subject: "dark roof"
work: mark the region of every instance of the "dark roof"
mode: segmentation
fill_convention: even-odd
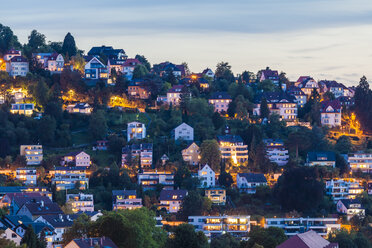
[[[15,204],[19,207],[20,207],[27,203],[41,203],[42,201],[45,203],[52,203],[52,201],[47,196],[43,196],[39,193],[38,193],[34,195],[29,195],[33,193],[20,193],[23,194],[27,194],[25,195],[21,195],[13,196],[13,200]]]
[[[276,91],[278,92],[264,92],[260,94],[258,94],[254,100],[255,103],[257,104],[261,103],[261,101],[264,97],[268,103],[278,103],[282,102],[295,103],[296,100],[294,96],[288,94],[288,93],[280,91]]]
[[[227,134],[229,135],[221,135],[217,136],[218,143],[219,142],[224,142],[237,143],[241,143],[243,142],[243,138],[242,140],[241,136],[237,135],[231,135]]]
[[[267,181],[265,176],[263,175],[265,174],[255,173],[239,173],[240,178],[241,177],[245,177],[248,183],[249,182],[255,182],[266,183]]]
[[[71,152],[63,156],[75,156],[83,152],[83,151],[80,150],[78,151]]]
[[[361,206],[361,202],[357,199],[342,199],[340,200],[347,209],[349,209],[350,205],[353,204],[360,204]]]
[[[298,234],[290,238],[281,244],[276,247],[278,248],[337,248],[339,244],[333,243],[331,243],[316,233],[316,232],[312,230],[304,233]]]
[[[202,71],[202,74],[206,74],[209,70],[212,70],[210,68],[206,68],[206,69]],[[213,70],[212,71],[213,73]]]
[[[311,79],[313,79],[309,76],[300,76],[297,81],[297,82],[302,83],[303,83]]]
[[[43,207],[41,203],[27,203],[23,205],[29,210],[32,215],[40,215],[59,214],[63,214],[62,210],[60,208],[57,203],[44,203],[44,205]]]
[[[326,80],[322,80],[318,82],[325,85],[326,85],[327,88],[336,87],[345,89],[347,87],[342,84],[343,83],[338,83],[338,82],[333,80],[333,81]]]
[[[9,50],[4,54],[19,54],[20,52],[20,51],[13,48]]]
[[[115,196],[119,195],[123,196],[136,195],[136,190],[112,190],[112,195]]]
[[[324,113],[329,113],[329,112],[325,110],[330,106],[335,110],[332,112],[338,112],[340,111],[342,106],[341,105],[340,101],[336,99],[337,100],[331,100],[320,102],[322,103],[321,112]]]
[[[308,152],[307,157],[307,159],[309,162],[314,161],[335,161],[335,153],[330,151],[322,151],[320,152],[314,151],[312,152]]]
[[[215,92],[215,94],[214,92],[210,98],[211,99],[232,99],[230,95],[226,92]]]
[[[182,200],[186,197],[187,193],[187,190],[162,190],[160,193],[160,201],[165,201],[178,200]],[[177,196],[176,200],[175,198],[174,200],[173,196]]]
[[[287,91],[288,94],[295,95],[305,95],[305,94],[299,87],[295,86],[289,86],[286,91]]]
[[[42,222],[23,222],[21,225],[25,228],[27,228],[30,224],[33,228],[35,233],[38,234],[42,231],[46,229],[50,229],[48,230],[52,231],[55,229],[49,225],[46,224]]]
[[[21,56],[15,56],[9,61],[14,62],[28,62],[28,61],[25,57]]]
[[[67,214],[50,214],[52,215],[47,215],[43,216],[43,220],[44,218],[52,227],[56,228],[67,227],[71,227],[73,223],[73,221],[79,217],[79,215],[77,214],[65,215]]]
[[[106,248],[118,248],[115,244],[110,238],[106,237],[100,237],[98,238],[90,238],[82,239],[84,238],[79,239],[75,239],[72,241],[70,242],[74,242],[79,248],[91,248],[95,247]]]
[[[26,188],[22,186],[0,186],[0,194],[9,193],[21,193],[23,188]]]
[[[181,93],[183,88],[186,86],[182,85],[175,85],[170,89],[169,88],[168,93]]]
[[[55,170],[59,170],[72,171],[82,170],[86,170],[90,167],[82,166],[68,167],[64,167],[60,166],[59,167],[55,167]]]
[[[117,59],[121,59],[118,57],[120,53],[121,53],[125,55],[125,51],[122,49],[115,49],[111,46],[103,46],[99,47],[92,47],[88,53],[89,56],[98,56],[102,54],[106,55],[109,59],[113,58]]]
[[[22,215],[6,215],[5,214],[4,219],[6,223],[10,223],[15,226],[20,225],[18,224],[25,223],[32,222],[32,221],[28,216]]]
[[[276,80],[279,79],[278,75],[278,71],[276,70],[272,70],[268,68],[264,69],[266,70],[261,70],[261,72],[267,80],[268,79],[272,79]]]

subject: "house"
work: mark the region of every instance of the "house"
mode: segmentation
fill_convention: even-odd
[[[136,144],[128,145],[122,148],[122,167],[124,167],[128,166],[128,164],[133,162],[136,157],[138,157],[141,168],[151,168],[152,166],[153,150],[153,144],[151,143],[142,143],[140,144]]]
[[[323,151],[321,152],[308,152],[306,161],[306,165],[311,166],[330,166],[334,168],[336,163],[336,157],[334,152],[327,151]]]
[[[42,68],[46,68],[48,67],[48,63],[47,62],[49,58],[52,54],[51,52],[47,53],[32,53],[32,59],[37,61],[38,64],[41,65]]]
[[[155,64],[154,63],[152,71],[161,76],[164,76],[171,72],[172,72],[174,76],[178,78],[182,77],[186,75],[186,73],[184,65],[178,65],[171,63],[167,61],[159,64]]]
[[[79,167],[80,166],[89,167],[91,164],[90,155],[86,153],[83,151],[74,151],[76,152],[71,152],[65,155],[63,158],[62,164],[65,165],[71,166],[75,166]]]
[[[217,141],[218,141],[221,153],[221,158],[225,161],[229,159],[231,159],[234,164],[240,164],[246,162],[248,159],[248,146],[244,144],[243,139],[238,135],[233,135],[227,134],[225,135],[221,135],[217,136]]]
[[[323,92],[330,92],[337,98],[341,96],[349,96],[349,91],[347,87],[341,83],[339,83],[335,81],[321,80],[323,81],[319,81],[319,85],[320,84],[324,85]]]
[[[191,98],[191,94],[184,85],[175,85],[170,89],[168,90],[167,95],[167,103],[170,105],[178,106],[180,104],[181,100],[181,95],[184,94]]]
[[[131,122],[127,124],[127,141],[129,141],[133,139],[144,139],[146,136],[146,128],[145,124],[138,122]]]
[[[369,153],[359,152],[357,153],[352,153],[348,155],[348,163],[350,168],[352,172],[356,172],[359,170],[364,173],[371,173],[372,171],[372,153]]]
[[[199,163],[200,159],[200,154],[199,147],[194,141],[193,143],[186,148],[187,149],[182,150],[182,156],[184,161],[191,165],[196,165]]]
[[[64,247],[67,248],[89,248],[93,247],[98,248],[118,248],[115,244],[110,238],[106,237],[97,237],[95,238],[85,238],[75,239],[73,240]]]
[[[113,201],[113,205],[112,209],[114,210],[123,209],[128,209],[130,210],[143,207],[141,198],[137,198],[137,195],[136,190],[113,190],[112,193]]]
[[[247,194],[252,194],[256,193],[256,188],[260,186],[267,186],[267,180],[264,174],[256,173],[238,173],[236,179],[237,187],[239,191],[249,193]]]
[[[326,194],[332,197],[332,199],[336,202],[340,200],[341,199],[355,199],[357,195],[363,193],[364,189],[360,184],[359,182],[354,179],[340,179],[336,180],[332,179],[326,181]]]
[[[21,51],[15,49],[11,49],[9,50],[5,53],[3,57],[4,59],[4,61],[8,62],[14,57],[18,56],[22,56],[22,55]]]
[[[60,208],[57,203],[46,203],[42,200],[39,202],[27,202],[18,210],[17,215],[24,215],[28,217],[34,221],[41,216],[50,215],[54,215],[63,214],[63,212]]]
[[[42,145],[21,145],[20,148],[20,155],[26,157],[27,165],[36,165],[40,164],[43,159],[43,154]]]
[[[139,60],[135,59],[127,59],[122,66],[122,73],[128,80],[132,80],[134,70],[137,65],[141,64]]]
[[[349,107],[354,105],[355,103],[355,99],[353,97],[347,96],[341,96],[335,99],[338,100],[344,108],[345,107]]]
[[[250,216],[240,215],[221,215],[217,216],[188,216],[188,224],[195,226],[195,231],[202,231],[210,239],[220,236],[225,233],[228,233],[233,236],[239,238],[247,238],[248,234],[250,230]]]
[[[205,68],[207,69],[203,70],[202,75],[211,79],[214,79],[215,75],[213,71],[209,68]]]
[[[72,113],[89,114],[91,114],[93,110],[93,106],[92,108],[88,103],[75,103],[77,104],[72,104],[67,106],[66,108],[67,112]]]
[[[172,136],[176,141],[178,140],[193,141],[194,139],[194,130],[192,127],[185,123],[183,123],[181,124],[172,130]]]
[[[159,196],[160,204],[159,208],[164,208],[170,213],[176,213],[180,210],[182,203],[182,202],[187,195],[188,194],[187,190],[165,190],[163,189],[160,193],[160,198]]]
[[[316,89],[318,92],[319,94],[320,90],[318,83],[315,80],[309,76],[301,76],[299,78],[295,84],[295,86],[299,87],[305,94],[309,98],[313,90]]]
[[[341,111],[342,107],[340,102],[337,100],[333,100],[329,101],[323,101],[322,104],[320,111],[321,111],[321,124],[326,126],[333,127],[337,127],[341,126]]]
[[[19,76],[26,76],[29,71],[29,63],[27,59],[25,57],[21,56],[13,56],[7,63],[7,71],[9,74],[9,75],[14,77]]]
[[[110,76],[113,70],[117,73],[121,73],[123,64],[124,64],[126,60],[120,59],[108,59],[107,65],[109,73],[110,73]]]
[[[121,60],[126,60],[127,58],[127,56],[124,50],[122,49],[115,49],[111,46],[101,46],[99,47],[92,47],[87,54],[89,56],[93,56],[98,57],[102,55],[106,56],[108,59]]]
[[[198,74],[192,74],[191,76],[185,77],[180,80],[179,79],[179,84],[180,84],[184,85],[188,87],[191,86],[195,86],[199,89],[207,89],[209,88],[209,84],[208,80],[202,77],[202,75]]]
[[[217,187],[211,187],[213,188],[209,188],[205,189],[205,196],[211,200],[212,202],[212,204],[219,205],[225,205],[226,203],[226,189],[221,188]]]
[[[63,54],[54,53],[50,55],[47,60],[47,69],[52,73],[60,73],[63,71],[64,65],[64,59],[62,55]]]
[[[312,230],[311,230],[304,233],[297,234],[285,241],[281,244],[276,247],[279,248],[339,248],[338,244],[336,243],[331,243],[327,240],[322,237],[314,231]]]
[[[214,111],[222,113],[220,112],[226,113],[228,109],[229,105],[232,101],[232,99],[230,95],[226,92],[214,92],[208,101],[209,101],[210,105],[211,103],[214,107]]]
[[[67,194],[66,197],[66,202],[70,203],[72,208],[72,210],[74,213],[83,212],[93,212],[94,210],[94,201],[93,194],[89,194],[80,193],[76,194]]]
[[[145,84],[141,83],[130,83],[128,87],[128,95],[133,98],[136,99],[140,99],[145,100],[150,98],[151,94],[150,90],[149,89]]]
[[[297,234],[306,232],[312,230],[321,236],[326,237],[330,233],[341,229],[341,224],[339,224],[337,218],[310,218],[312,217],[302,218],[304,217],[297,218],[291,217],[293,218],[267,218],[265,222],[265,228],[271,227],[275,227],[283,229],[285,234],[289,237],[291,237]]]
[[[16,233],[16,232],[9,228],[7,228],[5,227],[3,231],[4,231],[0,236],[0,238],[6,239],[12,241],[18,246],[20,246],[20,245],[22,238],[21,236]],[[1,227],[0,230],[2,229]]]
[[[170,190],[174,188],[174,174],[171,172],[166,171],[162,172],[158,171],[143,171],[145,172],[138,173],[137,176],[137,180],[139,185],[142,185],[143,189],[144,190],[155,189],[157,185],[163,185],[163,189],[168,190]]]
[[[297,106],[301,108],[302,106],[303,108],[307,101],[307,96],[299,87],[295,86],[289,86],[286,91],[289,95],[294,96],[296,100]]]
[[[7,202],[8,207],[9,205],[10,214],[12,215],[16,215],[21,207],[25,204],[28,203],[38,203],[42,202],[47,203],[52,203],[51,199],[50,198],[39,193],[27,193],[21,192],[23,193],[10,193],[6,194],[3,198],[3,202]]]
[[[93,150],[106,151],[108,148],[108,141],[106,140],[97,140],[96,142],[96,146],[93,147]]]
[[[56,167],[53,171],[49,172],[53,175],[54,173],[54,178],[52,178],[52,184],[56,184],[56,189],[57,191],[69,189],[73,189],[78,186],[79,190],[84,190],[88,188],[89,184],[88,185],[89,180],[86,175],[86,173],[87,167],[79,166],[75,166],[77,167]]]
[[[258,78],[260,82],[264,81],[265,80],[271,80],[273,84],[278,85],[279,85],[279,75],[277,70],[271,70],[268,66],[265,70],[261,70],[258,74],[257,78]]]
[[[109,72],[106,65],[103,64],[97,57],[93,57],[93,59],[92,57],[88,63],[87,62],[84,68],[85,70],[85,78],[88,79],[108,79],[109,75]]]
[[[32,103],[17,103],[15,104],[11,104],[11,108],[10,111],[12,114],[16,114],[30,116],[33,114],[34,108],[34,104]]]
[[[285,148],[283,140],[265,139],[262,141],[264,142],[267,156],[271,162],[278,164],[279,166],[283,166],[287,164],[289,159],[289,157],[288,150]]]
[[[45,242],[46,240],[47,247],[52,247],[52,244],[54,237],[56,234],[54,231],[53,227],[44,223],[36,222],[30,221],[32,222],[24,222],[20,223],[13,229],[19,236],[23,238],[26,232],[27,228],[31,225],[37,237],[38,238],[45,237]]]
[[[270,111],[270,114],[275,114],[279,115],[282,120],[289,121],[294,121],[297,117],[297,101],[295,97],[288,94],[284,92],[265,92],[255,97],[254,104],[253,115],[260,116],[261,114],[261,103],[262,99],[266,99],[267,105]]]
[[[199,177],[201,187],[206,188],[213,187],[216,185],[215,178],[215,173],[207,163],[206,165],[205,164],[202,168],[198,170],[198,179]]]
[[[31,185],[27,186],[0,186],[0,208],[10,206],[12,200],[12,196],[8,198],[8,194],[12,194],[17,193],[17,194],[30,193],[37,193],[43,196],[47,196],[48,198],[52,199],[52,193],[46,188],[48,187],[39,187]]]
[[[349,220],[354,216],[356,215],[361,216],[365,216],[365,210],[362,206],[361,202],[359,200],[355,199],[339,199],[337,203],[337,212],[340,213],[345,214],[347,215],[347,219]]]
[[[36,168],[32,167],[24,167],[22,168],[17,168],[16,171],[16,179],[22,182],[26,185],[36,185],[37,181],[37,177]]]
[[[43,223],[45,224],[53,227],[56,234],[53,238],[53,243],[56,244],[61,243],[63,240],[63,235],[69,227],[70,228],[73,224],[75,219],[77,219],[79,215],[75,214],[68,215],[61,213],[59,214],[55,214],[43,215],[34,220],[37,223]]]

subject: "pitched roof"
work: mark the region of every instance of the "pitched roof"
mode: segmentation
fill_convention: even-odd
[[[224,142],[237,143],[241,143],[243,142],[243,138],[242,140],[241,136],[237,135],[232,135],[228,134],[226,135],[218,135],[217,138],[218,142]]]
[[[310,231],[296,235],[287,240],[278,246],[276,247],[279,248],[335,248],[339,246],[336,244],[331,244],[330,242],[323,238],[314,231],[310,229]]]
[[[28,193],[25,195],[19,195],[13,196],[13,200],[15,204],[19,207],[20,207],[27,203],[42,203],[40,202],[48,203],[52,203],[52,202],[49,197],[45,196],[43,196],[39,193]],[[22,193],[20,194],[24,194],[26,193]],[[30,195],[31,194],[33,195]]]
[[[213,93],[209,99],[232,99],[230,95],[226,92],[217,92]]]
[[[351,204],[360,204],[361,207],[361,202],[357,199],[342,199],[340,200],[347,209],[349,209]]]
[[[15,56],[9,61],[14,62],[28,62],[28,61],[25,57],[21,56]]]
[[[85,151],[77,150],[79,151],[75,151],[65,154],[67,155],[63,155],[66,157],[67,156],[76,156],[81,153]]]
[[[160,193],[160,201],[165,201],[178,200],[182,200],[186,197],[187,193],[187,190],[162,190]],[[172,198],[175,196],[176,196],[176,198]]]
[[[262,102],[260,101],[264,98],[266,99],[268,103],[278,103],[282,102],[295,103],[296,100],[294,96],[288,94],[288,93],[280,91],[276,91],[278,92],[264,92],[260,94],[258,94],[254,100],[255,103],[258,104]]]
[[[294,95],[305,95],[305,93],[301,90],[302,89],[296,86],[289,86],[286,91],[287,91],[287,93]]]
[[[330,151],[319,151],[321,152],[315,151],[311,151],[313,152],[308,152],[307,157],[307,159],[309,162],[314,161],[335,161],[336,157],[335,158],[335,153]]]
[[[183,88],[186,86],[182,85],[175,85],[170,89],[169,88],[168,93],[181,93]]]
[[[53,227],[56,228],[66,227],[70,227],[73,225],[73,221],[79,217],[79,215],[77,214],[65,215],[67,214],[52,214],[50,215],[44,215],[43,218],[44,219]]]
[[[136,195],[137,195],[136,192],[136,190],[112,190],[112,195],[115,196],[119,195],[123,196]]]
[[[63,214],[62,210],[60,208],[57,203],[46,203],[42,204],[44,205],[43,207],[41,203],[25,203],[24,206],[25,207],[29,210],[32,215],[42,215],[59,214]]]
[[[32,222],[32,221],[28,216],[22,215],[6,215],[5,214],[4,219],[7,224],[11,224],[15,226],[20,225],[18,224],[25,223]]]
[[[324,113],[330,113],[327,110],[327,109],[330,105],[332,107],[334,111],[332,112],[338,112],[340,111],[342,106],[339,100],[335,99],[337,100],[331,100],[320,102],[322,103],[321,112]]]
[[[139,60],[135,59],[128,59],[124,62],[123,67],[134,67],[138,65],[139,64],[141,64]]]
[[[303,83],[311,79],[313,79],[309,76],[300,76],[297,81],[297,82],[302,83]]]
[[[264,69],[266,70],[261,70],[261,72],[266,79],[271,79],[269,78],[278,79],[278,71],[276,70],[272,70],[269,68]]]
[[[255,182],[266,183],[267,181],[265,176],[263,175],[265,174],[255,173],[239,173],[240,178],[241,177],[245,177],[248,183],[249,182]]]
[[[115,244],[110,238],[106,237],[101,237],[97,238],[75,239],[69,243],[74,243],[80,248],[91,248],[95,247],[106,248],[118,248]]]

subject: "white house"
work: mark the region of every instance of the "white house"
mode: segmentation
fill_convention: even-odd
[[[22,56],[22,55],[21,51],[13,49],[8,50],[6,53],[5,52],[3,59],[4,57],[4,61],[8,62],[9,61],[14,57],[18,56]]]
[[[145,171],[137,174],[137,180],[139,185],[142,185],[143,189],[143,190],[156,189],[157,184],[158,185],[162,185],[164,190],[170,190],[174,189],[174,175],[172,172],[168,171],[161,172],[159,171]]]
[[[59,73],[63,71],[64,65],[64,59],[62,55],[57,53],[53,53],[50,57],[48,57],[47,63],[47,67],[50,72],[55,73]]]
[[[188,194],[187,190],[162,190],[160,193],[160,198],[159,196],[160,202],[160,208],[164,208],[170,213],[177,213],[181,208],[182,202],[187,195]]]
[[[341,126],[341,111],[342,107],[340,102],[337,100],[333,100],[331,101],[326,101],[322,102],[321,113],[321,124],[324,125],[331,127],[337,127]]]
[[[21,145],[20,148],[20,154],[21,156],[25,156],[27,163],[27,165],[36,165],[40,164],[43,159],[43,152],[42,145]]]
[[[16,114],[30,116],[33,114],[34,110],[34,104],[32,103],[17,103],[15,104],[11,104],[11,108],[10,111],[12,114]]]
[[[335,167],[336,161],[336,156],[334,152],[327,151],[323,151],[321,152],[308,152],[306,161],[306,165],[311,166],[326,166]]]
[[[91,163],[90,156],[90,155],[82,151],[74,151],[76,152],[71,152],[65,155],[63,159],[63,164],[66,164],[72,166],[78,166],[76,167],[82,166],[89,167]]]
[[[2,234],[1,233],[0,238],[2,238],[12,241],[18,246],[20,246],[20,243],[22,239],[22,237],[16,233],[16,232],[9,228],[6,228]]]
[[[320,89],[318,83],[312,78],[308,76],[301,76],[297,81],[295,84],[297,86],[309,97],[314,89],[316,89],[319,93]]]
[[[238,173],[236,179],[237,183],[237,187],[241,192],[245,192],[249,194],[253,194],[256,193],[256,188],[260,186],[266,186],[267,184],[267,180],[264,174],[254,173]]]
[[[232,101],[232,99],[230,95],[226,92],[215,92],[215,94],[214,92],[209,100],[208,100],[211,105],[213,105],[216,112],[227,112],[229,105]]]
[[[333,180],[334,179],[326,181],[326,194],[332,197],[332,199],[336,202],[342,199],[355,199],[357,195],[361,194],[364,190],[364,188],[354,179],[345,179]]]
[[[8,72],[10,76],[26,76],[29,71],[29,63],[27,59],[21,56],[15,56],[10,59],[8,68],[7,72]]]
[[[123,63],[122,68],[122,74],[129,80],[131,80],[133,76],[133,72],[136,66],[142,63],[136,59],[128,59]]]
[[[270,161],[282,166],[286,165],[289,159],[289,157],[288,150],[285,148],[284,143],[282,140],[264,139],[263,141],[265,145],[267,157],[268,157]]]
[[[74,213],[81,212],[93,212],[94,210],[94,201],[93,194],[88,194],[81,193],[77,194],[67,194],[66,197],[66,202],[70,203],[72,208],[72,210]]]
[[[359,152],[357,153],[353,153],[348,155],[348,163],[352,172],[356,172],[356,171],[360,170],[365,173],[371,173],[372,171],[372,153],[367,153]]]
[[[183,150],[182,149],[182,154],[183,160],[191,165],[196,165],[199,163],[200,159],[200,150],[198,145],[194,142],[190,145],[190,146]]]
[[[146,136],[146,128],[145,124],[138,122],[131,122],[127,124],[127,141],[129,141],[133,139],[144,139]]]
[[[204,167],[198,170],[198,177],[200,181],[201,187],[205,188],[214,187],[215,185],[215,173],[207,163]]]
[[[355,199],[342,199],[337,202],[337,212],[348,215],[347,216],[347,219],[350,220],[353,216],[357,215],[361,216],[365,216],[365,210],[362,206],[359,200]]]
[[[215,75],[215,74],[210,68],[206,68],[202,73],[204,76],[209,78],[214,79]]]
[[[175,85],[170,89],[168,90],[167,95],[167,103],[175,106],[179,105],[181,100],[181,96],[183,93],[185,94],[187,93],[185,92],[183,92],[185,86],[183,85]],[[192,94],[188,93],[191,98],[191,95]]]
[[[194,130],[192,127],[185,123],[182,123],[174,129],[172,131],[172,135],[176,141],[180,139],[187,141],[193,141],[194,139]]]
[[[109,77],[109,73],[107,68],[97,57],[93,57],[85,66],[85,78],[88,79],[106,79]]]
[[[36,168],[32,167],[27,167],[23,168],[17,168],[16,173],[16,179],[22,181],[24,184],[29,185],[36,185],[37,181],[37,177]]]
[[[93,110],[93,106],[92,108],[88,103],[75,103],[77,104],[72,104],[67,106],[66,108],[67,112],[72,113],[89,114],[91,114]]]

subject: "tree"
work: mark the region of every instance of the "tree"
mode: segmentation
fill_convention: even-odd
[[[215,77],[218,79],[224,79],[228,81],[229,82],[233,82],[234,80],[234,76],[231,70],[231,64],[230,66],[228,62],[221,62],[217,64],[215,73]]]
[[[269,111],[268,104],[266,98],[262,98],[260,106],[260,117],[263,118],[268,118],[270,114],[270,109]]]
[[[140,63],[146,67],[149,72],[151,69],[151,65],[145,56],[137,54],[135,57],[135,59],[137,59]]]
[[[76,44],[74,38],[71,34],[72,33],[68,32],[65,37],[63,43],[62,48],[62,52],[66,57],[70,57],[78,55],[77,54],[77,49]]]
[[[92,114],[89,123],[89,130],[93,139],[98,140],[105,138],[107,133],[108,128],[106,120],[104,111],[102,110],[98,110],[97,112]]]
[[[39,119],[38,131],[39,137],[42,144],[49,145],[53,144],[55,139],[56,126],[56,122],[54,118],[48,115],[46,116],[44,116],[40,121]]]
[[[296,159],[297,161],[299,157],[299,152],[305,151],[310,148],[311,144],[311,139],[310,141],[309,135],[306,134],[305,130],[298,130],[300,131],[296,131],[289,134],[288,137],[286,144],[291,150],[295,149]]]
[[[259,247],[256,245],[260,245],[265,248],[274,248],[285,241],[287,238],[285,234],[284,235],[284,230],[276,227],[263,228],[259,227],[253,227],[249,233],[249,240],[246,242],[242,242],[242,246],[240,247],[247,248]]]
[[[21,244],[26,244],[27,248],[39,248],[39,242],[37,236],[34,231],[33,227],[30,225],[27,226],[26,231],[21,241]]]
[[[71,241],[74,239],[82,238],[86,238],[90,233],[92,231],[90,231],[92,223],[89,216],[85,214],[81,214],[76,220],[75,219],[73,225],[69,228],[63,234],[63,241],[64,245],[66,245]]]
[[[134,68],[133,72],[133,76],[132,79],[141,79],[149,73],[148,69],[146,68],[147,67],[141,64],[139,64]]]
[[[32,30],[32,31],[29,37],[28,38],[28,43],[27,45],[31,51],[32,52],[37,52],[39,48],[47,46],[46,45],[46,39],[45,35],[40,33],[36,30]]]
[[[359,121],[361,122],[363,129],[367,130],[372,131],[372,115],[371,111],[370,106],[372,106],[372,91],[369,86],[369,82],[368,84],[367,79],[364,75],[360,80],[359,84],[356,89],[355,92],[354,99],[355,97],[355,111],[357,115]]]
[[[4,54],[9,50],[13,48],[17,49],[21,48],[21,45],[18,40],[17,36],[14,35],[12,30],[7,26],[2,26],[4,25],[0,24],[0,54]]]
[[[227,188],[229,188],[234,182],[232,177],[231,174],[227,173],[224,169],[220,174],[218,178],[218,180],[219,184]]]
[[[295,210],[299,212],[302,212],[316,209],[322,201],[324,196],[324,185],[317,180],[316,168],[302,167],[298,168],[294,168],[286,170],[279,179],[274,189],[275,193],[279,202],[285,211],[290,211]]]
[[[129,210],[121,210],[113,212],[108,212],[92,224],[92,232],[99,236],[104,236],[108,237],[119,247],[144,248],[158,248],[163,247],[166,241],[166,233],[161,229],[155,226],[156,222],[152,213],[147,208],[139,208],[141,209]]]
[[[333,243],[338,243],[340,248],[368,248],[372,247],[370,242],[362,233],[353,231],[351,232],[350,233],[343,229],[329,234],[328,240]]]
[[[50,90],[44,80],[40,80],[32,90],[33,97],[38,105],[41,107],[45,108],[50,98]]]
[[[5,248],[19,248],[19,246],[18,246],[12,241],[3,237],[2,236],[5,231],[4,230],[0,230],[0,247]]]
[[[343,136],[340,136],[336,143],[335,148],[336,150],[342,154],[347,154],[351,151],[352,145],[349,137],[347,136],[341,135]]]
[[[186,224],[182,224],[178,226],[177,226],[174,231],[174,236],[168,240],[166,247],[167,248],[208,248],[209,246],[207,237],[205,236],[203,232],[195,232],[194,228],[192,225]]]
[[[202,215],[207,212],[210,211],[212,203],[211,200],[206,197],[202,197],[198,192],[194,191],[190,191],[183,201],[181,207],[180,214],[185,220],[189,216],[195,216]]]
[[[211,244],[211,248],[238,248],[240,247],[240,243],[238,239],[232,236],[231,234],[227,233],[213,239],[212,238]]]
[[[200,147],[200,154],[201,158],[200,162],[203,164],[207,164],[215,171],[219,171],[220,167],[221,157],[221,153],[220,151],[218,142],[215,140],[204,140]]]

